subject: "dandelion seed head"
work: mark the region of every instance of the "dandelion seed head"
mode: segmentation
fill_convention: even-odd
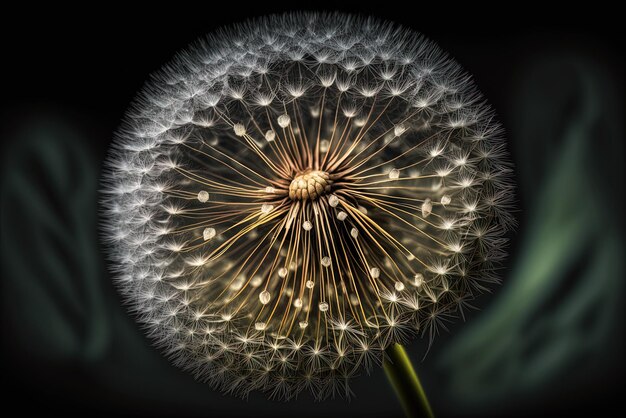
[[[333,395],[328,386],[342,384],[361,367],[380,360],[385,347],[441,322],[439,316],[458,317],[458,300],[472,301],[496,276],[511,219],[511,167],[494,113],[459,66],[423,36],[393,24],[337,14],[290,14],[259,19],[211,35],[166,66],[141,92],[117,134],[103,174],[104,234],[122,295],[157,344],[174,362],[214,387],[243,397],[255,389],[277,398],[289,398],[308,387],[318,399]]]
[[[265,305],[269,303],[271,299],[271,294],[266,289],[259,294],[259,299],[261,303],[261,304]]]
[[[328,173],[318,170],[306,170],[295,175],[289,186],[289,197],[293,200],[315,200],[329,192],[331,189],[332,182]]]

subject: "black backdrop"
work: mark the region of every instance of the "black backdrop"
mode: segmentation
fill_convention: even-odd
[[[302,8],[301,4],[283,5],[262,3],[253,6],[223,4],[223,10],[174,2],[135,12],[123,9],[75,9],[27,7],[3,15],[0,132],[2,139],[2,350],[1,357],[5,407],[16,406],[20,412],[161,416],[401,416],[401,410],[381,371],[354,379],[355,399],[315,403],[306,396],[289,403],[271,402],[255,394],[245,401],[217,394],[168,364],[149,344],[124,311],[106,270],[97,237],[97,178],[107,147],[128,103],[148,76],[193,40],[223,25],[254,16]],[[510,139],[510,150],[517,167],[520,228],[513,239],[503,287],[480,301],[481,310],[437,339],[425,360],[423,341],[408,346],[438,416],[517,416],[587,412],[597,415],[619,405],[624,367],[623,250],[623,58],[617,39],[622,36],[617,12],[594,6],[594,10],[558,10],[550,14],[538,7],[494,9],[495,17],[470,5],[461,8],[441,3],[429,6],[389,2],[340,10],[390,19],[427,35],[463,65],[498,112]]]

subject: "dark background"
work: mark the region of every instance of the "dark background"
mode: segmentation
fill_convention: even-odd
[[[488,11],[439,3],[430,7],[382,1],[377,7],[341,8],[345,11],[389,19],[426,34],[463,65],[498,112],[510,142],[509,148],[516,166],[519,229],[512,237],[510,260],[503,272],[504,284],[478,302],[482,310],[472,313],[466,323],[453,324],[436,340],[426,357],[426,343],[418,341],[407,347],[438,416],[517,416],[584,413],[599,417],[617,406],[623,413],[624,337],[624,97],[621,13],[595,4],[584,9],[547,11],[529,4]],[[144,416],[296,416],[393,417],[403,413],[381,370],[354,379],[355,397],[350,402],[340,399],[315,404],[307,395],[288,403],[268,401],[258,394],[245,401],[216,393],[172,366],[153,349],[122,306],[109,277],[97,235],[97,186],[102,160],[128,103],[150,74],[193,40],[223,25],[290,8],[267,2],[198,9],[180,1],[135,13],[125,10],[43,8],[34,6],[4,14],[1,35],[2,56],[0,97],[2,270],[0,308],[4,408],[17,407],[20,413],[78,413]]]

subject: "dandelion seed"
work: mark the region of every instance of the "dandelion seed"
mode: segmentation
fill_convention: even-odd
[[[256,322],[255,325],[255,329],[259,331],[262,331],[266,329],[266,323],[264,322]]]
[[[327,256],[326,256],[322,258],[321,261],[322,266],[327,267],[329,267],[331,264],[331,258]]]
[[[441,199],[441,204],[443,205],[447,205],[451,203],[451,197],[448,195],[443,195]]]
[[[278,270],[278,275],[280,278],[284,278],[286,277],[288,273],[288,269],[283,267]]]
[[[261,207],[261,211],[263,214],[267,214],[271,212],[274,207],[272,204],[263,204]]]
[[[421,287],[424,282],[424,276],[420,273],[418,273],[414,275],[414,282],[413,282],[416,287]]]
[[[347,213],[343,211],[341,211],[337,213],[337,219],[340,221],[344,221],[347,217]]]
[[[305,284],[306,288],[311,289],[313,289],[315,285],[315,283],[313,281],[309,280],[307,280]]]
[[[301,321],[299,322],[299,326],[302,330],[303,329],[307,328],[308,324],[308,322],[306,321]]]
[[[203,239],[206,241],[210,240],[216,236],[216,232],[215,228],[208,227],[203,230]]]
[[[350,232],[350,234],[355,240],[358,236],[359,232],[356,228],[352,228]]]
[[[401,124],[394,126],[394,135],[397,137],[401,136],[406,130],[406,129],[405,125]]]
[[[303,304],[303,303],[302,299],[298,298],[294,300],[294,307],[299,308],[301,308]]]
[[[290,116],[286,114],[282,114],[284,115],[279,116],[277,122],[278,120],[278,123],[281,128],[285,128],[290,125],[291,121]]]
[[[268,304],[271,298],[271,294],[266,289],[259,294],[259,299],[261,303],[261,304],[265,305]]]
[[[395,289],[399,292],[403,291],[405,288],[405,287],[404,283],[400,282],[401,281],[396,281],[394,285]]]
[[[267,186],[265,189],[265,192],[269,194],[273,194],[276,193],[276,189],[275,188],[271,186]]]
[[[425,218],[429,216],[431,214],[432,210],[432,203],[430,199],[428,198],[422,203],[421,208],[421,212],[423,217]]]
[[[313,228],[313,224],[309,221],[305,221],[302,226],[305,231],[309,231]]]
[[[399,170],[394,168],[395,169],[390,170],[388,174],[389,178],[393,180],[394,179],[398,179],[400,175],[400,171]]]
[[[272,142],[274,141],[276,137],[276,133],[272,130],[268,130],[265,134],[265,138],[267,142]]]
[[[320,302],[318,306],[318,307],[321,312],[324,312],[328,311],[329,307],[328,303],[324,302]]]
[[[328,197],[328,202],[331,207],[337,207],[339,203],[339,200],[337,196],[333,195],[332,195]]]
[[[254,288],[258,288],[263,282],[263,278],[260,276],[256,276],[251,280],[250,285]]]
[[[246,280],[242,277],[240,277],[231,284],[230,288],[233,290],[237,291],[241,289],[242,288],[245,281]]]
[[[208,201],[209,199],[209,193],[203,190],[198,193],[197,198],[201,203],[204,203]]]
[[[380,274],[380,269],[376,267],[374,267],[370,269],[370,273],[371,277],[375,279],[379,278]]]
[[[238,123],[234,125],[233,128],[235,135],[240,136],[240,137],[245,135],[246,133],[246,129],[244,125],[240,123]]]

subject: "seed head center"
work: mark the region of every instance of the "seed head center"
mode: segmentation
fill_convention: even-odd
[[[315,170],[306,170],[294,176],[289,188],[289,197],[293,200],[300,200],[304,201],[309,200],[314,200],[330,192],[332,181],[328,173],[323,171]]]

